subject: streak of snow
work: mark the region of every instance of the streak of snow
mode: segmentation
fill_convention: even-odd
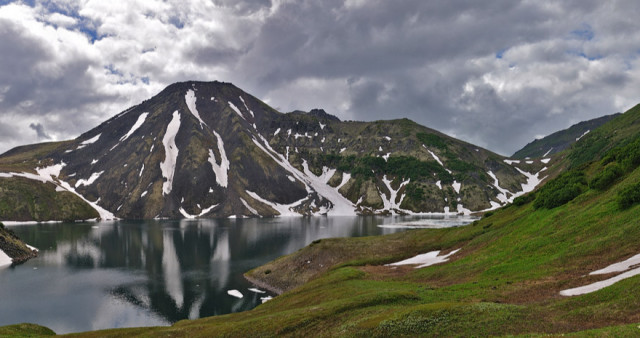
[[[165,150],[165,160],[159,164],[163,176],[166,180],[163,184],[163,195],[167,195],[171,192],[172,188],[178,154],[178,149],[175,142],[175,139],[180,127],[180,113],[176,110],[173,114],[172,119],[168,125],[163,138],[163,143]]]
[[[216,177],[216,181],[220,186],[225,188],[228,187],[228,171],[230,167],[230,162],[227,157],[224,147],[224,143],[220,135],[216,131],[212,130],[217,139],[217,144],[220,155],[220,163],[219,165],[215,159],[213,150],[209,149],[209,161],[211,164]]]
[[[87,145],[95,143],[100,137],[101,135],[101,133],[92,138],[81,142],[81,146],[80,146],[76,149],[80,149]]]
[[[207,124],[202,120],[200,116],[196,106],[196,97],[194,91],[190,89],[191,90],[188,90],[185,96],[185,101],[190,112],[199,120],[201,128],[205,128],[202,126]]]
[[[440,160],[438,156],[434,154],[431,150],[428,150],[428,151],[432,156],[440,165],[444,167],[444,165],[442,161]],[[424,148],[424,145],[423,146]]]
[[[291,135],[292,131],[293,130],[289,129],[287,131],[287,137],[289,137]]]
[[[242,203],[253,215],[260,216],[260,215],[257,210],[250,206],[243,198],[239,198]]]
[[[509,191],[500,187],[498,179],[495,174],[491,171],[487,171],[488,175],[494,180],[493,186],[500,192],[496,197],[499,201],[503,203],[507,203],[509,201],[508,198],[508,194],[512,194]]]
[[[578,295],[585,294],[597,291],[614,284],[619,281],[638,275],[640,275],[640,268],[636,268],[613,277],[608,279],[590,284],[583,286],[564,290],[560,291],[560,295],[567,296],[574,296]],[[608,268],[602,269],[604,270]]]
[[[548,164],[551,159],[549,158],[543,158],[545,159],[541,159],[540,161],[545,164]]]
[[[267,296],[265,297],[260,297],[261,303],[264,303],[274,298],[271,296]]]
[[[124,141],[130,137],[136,130],[140,128],[146,119],[149,114],[150,113],[146,112],[140,115],[137,120],[127,134],[126,134],[118,141],[120,142]]]
[[[585,136],[591,131],[589,130],[587,130],[587,131],[582,134],[582,135],[577,138],[576,137],[576,142],[578,141]]]
[[[277,129],[274,133],[273,135],[276,136],[281,130],[281,128],[277,128]]]
[[[388,199],[386,195],[379,191],[380,196],[383,201],[384,209],[396,214],[396,209],[400,209],[400,207],[405,197],[404,193],[400,198],[400,200],[397,204],[396,201],[398,196],[398,192],[406,185],[410,182],[410,179],[403,181],[400,185],[397,190],[392,188],[391,184],[391,180],[388,179],[386,175],[384,175],[382,180],[385,185],[391,194]]]
[[[287,205],[269,201],[261,197],[257,194],[253,192],[247,190],[246,192],[254,199],[260,202],[269,206],[278,212],[279,216],[288,217],[293,217],[302,216],[302,215],[292,210],[292,208],[296,207],[309,198],[306,197],[293,203]]]
[[[304,172],[301,172],[290,164],[282,155],[273,150],[263,136],[259,135],[264,145],[254,138],[253,140],[256,145],[267,154],[282,167],[307,186],[307,191],[310,192],[310,186],[320,195],[326,198],[333,204],[333,208],[327,213],[332,216],[347,216],[356,215],[355,210],[355,206],[335,189],[326,184],[335,171],[335,169],[329,170],[323,167],[323,174],[319,178],[310,172],[306,160],[302,162]],[[331,171],[331,176],[327,173]]]
[[[246,103],[242,97],[243,96],[239,96],[240,99],[244,105],[246,109],[250,113],[252,117],[255,117],[255,115],[253,111],[249,109]]]
[[[256,288],[248,288],[249,291],[256,293],[263,294],[267,292]]]
[[[141,195],[140,197],[142,198],[143,197],[147,195],[148,193],[148,191],[144,191]]]
[[[347,148],[341,148],[340,153],[344,152]]]
[[[141,177],[143,173],[144,169],[144,164],[143,162],[141,169],[139,173],[139,177]]]
[[[433,251],[423,254],[417,255],[411,258],[401,261],[384,265],[387,266],[412,265],[419,265],[415,267],[416,269],[430,266],[448,261],[449,257],[456,253],[461,249],[458,249],[453,251],[446,255],[439,256],[440,251]]]
[[[545,157],[555,148],[552,147],[541,157]]]
[[[228,101],[229,106],[240,116],[244,119],[245,119],[244,115],[241,112],[231,101]]]
[[[104,171],[100,171],[102,172],[93,173],[90,177],[89,179],[85,180],[86,179],[81,179],[76,182],[75,187],[77,188],[83,185],[87,186],[93,184],[100,176],[100,175],[104,173]]]

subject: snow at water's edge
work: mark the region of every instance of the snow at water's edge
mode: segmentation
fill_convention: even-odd
[[[239,291],[237,290],[228,290],[227,293],[229,295],[238,298],[243,298],[243,294]]]
[[[8,256],[5,252],[0,249],[0,268],[4,267],[9,266],[13,263],[12,258]]]

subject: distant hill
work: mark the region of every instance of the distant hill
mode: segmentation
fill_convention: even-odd
[[[556,132],[541,139],[537,139],[531,142],[524,147],[513,154],[512,158],[516,159],[535,158],[540,158],[552,155],[566,149],[582,137],[591,131],[601,126],[616,117],[620,115],[620,113],[607,115],[594,119],[578,123],[566,129]]]

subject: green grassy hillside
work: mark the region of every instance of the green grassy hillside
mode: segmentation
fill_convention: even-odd
[[[513,205],[500,209],[463,228],[414,230],[388,236],[323,240],[247,273],[250,278],[276,287],[286,292],[251,311],[190,321],[181,321],[170,327],[123,329],[83,333],[78,336],[324,336],[463,336],[578,333],[582,335],[635,335],[640,317],[640,276],[632,277],[598,291],[580,296],[564,297],[558,292],[609,278],[614,275],[589,276],[589,272],[600,269],[640,253],[638,218],[640,214],[640,108],[636,107],[586,136],[563,155],[567,170],[534,193],[517,199]],[[419,269],[410,266],[390,267],[385,264],[434,250],[450,251],[460,249],[445,263]]]

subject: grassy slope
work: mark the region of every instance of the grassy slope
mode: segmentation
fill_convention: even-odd
[[[111,330],[85,333],[78,336],[152,336],[163,335],[186,336],[306,335],[323,336],[346,335],[367,336],[410,335],[495,335],[575,332],[594,329],[580,334],[596,335],[634,334],[634,327],[627,324],[640,322],[640,277],[631,278],[590,294],[574,297],[563,297],[558,294],[560,290],[585,285],[611,276],[587,276],[589,272],[640,253],[639,235],[640,204],[621,211],[616,202],[618,192],[640,181],[640,168],[636,168],[605,191],[588,190],[569,203],[553,209],[534,209],[532,203],[504,208],[466,227],[450,229],[419,230],[379,237],[323,240],[249,273],[252,277],[276,284],[281,281],[280,288],[291,290],[251,311],[190,321],[181,321],[170,327]],[[599,159],[606,151],[638,134],[640,127],[640,108],[636,108],[577,143],[566,156],[567,166],[584,168],[588,179],[597,174],[602,166],[598,161],[585,165],[585,158]],[[385,267],[381,265],[424,252],[441,249],[448,251],[457,248],[462,249],[447,263],[421,269]],[[290,285],[284,284],[284,274],[290,269],[297,269],[298,280]]]

